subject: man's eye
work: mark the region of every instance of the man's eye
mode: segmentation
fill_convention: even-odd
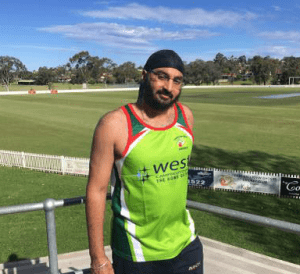
[[[167,80],[168,78],[168,76],[164,74],[160,73],[158,74],[157,75],[160,80]]]
[[[179,78],[174,78],[174,80],[173,80],[175,84],[179,84],[177,85],[182,84],[183,80]]]

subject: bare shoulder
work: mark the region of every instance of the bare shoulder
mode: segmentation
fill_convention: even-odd
[[[186,115],[190,115],[193,116],[191,109],[186,105],[182,104],[181,104],[186,114]]]
[[[110,112],[109,112],[102,117],[99,121],[96,127],[94,135],[93,146],[93,151],[101,151],[100,154],[105,155],[105,151],[108,151],[108,153],[113,153],[115,159],[119,159],[126,146],[127,138],[128,138],[127,119],[125,114],[121,108],[119,108]]]
[[[182,104],[183,109],[186,115],[187,120],[188,120],[189,126],[192,130],[194,124],[194,120],[192,111],[191,110],[188,106]]]
[[[126,125],[126,117],[124,113],[121,108],[118,108],[118,109],[111,111],[107,113],[103,116],[100,119],[96,127],[96,131],[102,131],[106,132],[111,133],[115,132],[121,129]]]

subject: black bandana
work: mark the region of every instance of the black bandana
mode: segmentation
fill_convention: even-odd
[[[149,71],[150,71],[156,68],[167,67],[169,67],[174,68],[178,70],[183,74],[184,74],[184,65],[182,60],[177,53],[172,50],[161,50],[152,54],[148,59],[144,67],[144,70]]]

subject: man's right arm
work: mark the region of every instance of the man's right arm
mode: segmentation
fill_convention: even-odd
[[[107,274],[114,273],[111,264],[106,256],[104,251],[103,234],[103,229],[105,209],[107,190],[114,161],[115,151],[114,151],[117,132],[116,131],[116,113],[114,112],[106,115],[99,121],[94,134],[90,160],[90,167],[89,176],[86,193],[86,212],[90,254],[91,258],[91,266],[96,266],[106,265],[101,269],[101,273],[107,273]],[[93,273],[100,273],[99,271],[94,270]]]

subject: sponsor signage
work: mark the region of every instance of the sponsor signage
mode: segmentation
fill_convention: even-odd
[[[222,171],[221,171],[214,171],[214,188],[221,189],[227,189],[239,191],[256,192],[272,194],[276,194],[279,195],[280,176],[276,176],[261,174],[254,174],[247,172]]]
[[[295,178],[281,177],[281,196],[295,196],[299,197],[300,195],[300,178]]]
[[[89,161],[85,160],[75,159],[65,159],[65,164],[64,168],[66,173],[75,174],[88,175],[89,171]]]
[[[189,169],[188,174],[188,178],[189,186],[195,187],[199,186],[204,187],[212,187],[214,178],[213,177],[213,171],[199,170]]]

